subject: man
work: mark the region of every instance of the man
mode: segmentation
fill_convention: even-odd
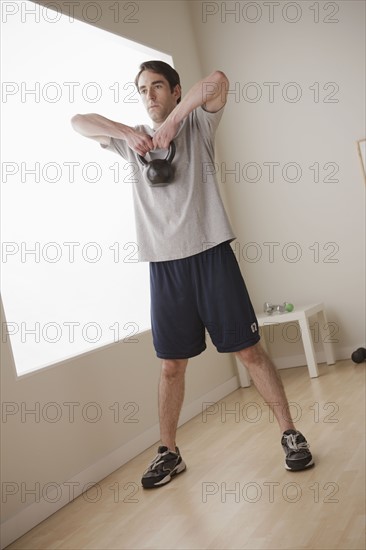
[[[185,372],[189,358],[202,353],[205,348],[205,328],[220,353],[233,352],[247,368],[257,389],[265,401],[272,406],[282,434],[281,443],[286,454],[285,467],[290,470],[301,470],[314,464],[305,437],[295,429],[282,383],[274,366],[260,345],[257,320],[237,261],[229,243],[235,239],[220,196],[214,170],[206,168],[214,166],[214,135],[223,113],[229,87],[228,79],[222,71],[216,71],[195,84],[182,100],[179,74],[171,67],[162,61],[150,61],[142,64],[135,81],[139,93],[152,121],[152,128],[145,126],[130,127],[95,114],[77,115],[71,119],[76,131],[99,142],[103,146],[140,167],[133,190],[140,261],[150,261],[151,309],[153,341],[157,356],[163,360],[159,388],[159,414],[161,442],[157,455],[143,474],[142,483],[144,488],[158,487],[167,483],[177,474],[185,470],[186,466],[176,445],[176,431],[184,396]],[[176,153],[173,160],[174,180],[166,186],[152,187],[146,179],[146,172],[137,155],[163,158],[173,139],[176,146]]]

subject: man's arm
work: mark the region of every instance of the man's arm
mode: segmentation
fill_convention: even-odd
[[[214,71],[210,75],[196,83],[169,115],[162,125],[158,129],[153,138],[154,147],[168,148],[171,141],[175,136],[180,122],[191,112],[197,107],[202,106],[206,111],[214,113],[220,110],[226,103],[229,86],[229,82],[225,74],[221,71]]]
[[[95,140],[103,145],[108,146],[112,137],[114,138],[126,140],[128,146],[136,152],[143,156],[154,147],[150,136],[133,128],[118,122],[112,121],[98,114],[86,114],[84,115],[78,114],[71,118],[71,123],[74,130],[84,136]]]

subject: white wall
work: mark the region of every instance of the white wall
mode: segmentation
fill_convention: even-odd
[[[227,170],[234,170],[236,162],[240,172],[240,181],[235,182],[235,175],[221,172],[221,176],[241,252],[247,243],[258,243],[244,249],[240,262],[255,308],[261,311],[264,301],[302,303],[325,302],[329,323],[329,338],[336,340],[335,346],[337,358],[347,358],[355,348],[365,345],[365,185],[357,150],[357,140],[365,138],[365,3],[356,1],[343,1],[331,3],[296,2],[282,2],[274,9],[271,23],[269,8],[264,2],[189,2],[203,73],[207,73],[214,67],[224,70],[229,77],[231,90],[240,95],[230,94],[218,142],[221,157]],[[288,326],[288,338],[279,329],[271,350],[275,357],[301,354],[301,343],[290,343],[296,336],[296,329]],[[247,163],[256,163],[262,168],[262,178],[256,183],[243,180],[242,170]],[[282,169],[289,163],[297,163],[302,173],[301,180],[289,182],[282,177]],[[295,83],[301,96],[297,102],[285,101],[286,83]],[[334,176],[338,183],[327,183],[324,178],[332,175],[332,166],[322,168],[330,161],[340,168]],[[278,162],[274,182],[269,182],[268,162]],[[314,181],[313,163],[320,165],[320,182]],[[319,82],[319,102],[314,102],[314,91],[308,88]],[[287,179],[296,179],[296,170],[289,167]],[[288,87],[288,98],[295,98],[296,87]],[[314,8],[319,5],[319,23],[314,22]],[[270,81],[274,91],[273,103],[269,101]],[[250,102],[260,91],[263,97],[257,102]],[[248,179],[255,179],[256,173],[252,167]],[[251,262],[257,255],[263,254],[257,262]],[[335,99],[337,103],[324,102],[328,95],[328,100]],[[332,81],[338,88],[331,86],[323,88]],[[285,18],[299,21],[288,23]],[[245,87],[250,81],[256,85]]]
[[[364,186],[355,142],[365,136],[363,99],[364,95],[364,28],[364,7],[362,2],[336,2],[340,7],[338,24],[312,23],[309,2],[300,2],[305,14],[298,23],[290,24],[280,19],[270,23],[263,19],[255,23],[221,21],[220,15],[202,21],[202,2],[138,1],[137,23],[113,22],[112,1],[100,2],[103,14],[98,26],[171,54],[182,78],[184,91],[205,74],[220,68],[228,75],[233,89],[248,82],[257,82],[266,94],[265,82],[281,82],[275,93],[287,82],[297,82],[302,87],[303,97],[297,104],[276,99],[274,104],[264,100],[254,103],[230,98],[218,134],[219,158],[230,170],[236,164],[274,162],[298,162],[304,175],[299,182],[267,181],[264,175],[259,183],[235,182],[229,174],[222,187],[241,248],[247,243],[258,243],[263,257],[256,263],[240,261],[255,307],[261,310],[264,300],[301,302],[325,301],[330,321],[338,326],[337,358],[345,357],[356,347],[364,344]],[[136,345],[116,344],[17,380],[9,346],[2,344],[2,400],[20,407],[23,401],[29,408],[35,404],[78,402],[81,406],[91,402],[99,403],[103,414],[101,422],[86,422],[79,412],[74,423],[69,422],[65,406],[60,422],[52,423],[42,420],[37,424],[30,416],[24,423],[17,413],[2,425],[2,481],[42,485],[77,480],[81,483],[100,479],[146,446],[157,441],[157,388],[160,362],[154,356],[150,333],[142,333]],[[198,412],[202,401],[236,387],[233,357],[217,354],[210,344],[208,350],[192,361],[188,372],[184,419]],[[52,505],[32,505],[31,498],[22,503],[20,491],[3,506],[3,544],[8,543],[51,513]],[[336,162],[339,166],[339,183],[313,182],[309,165]],[[329,81],[339,85],[338,103],[314,103],[309,87],[315,82],[322,86]],[[289,344],[277,337],[273,351],[277,356],[296,355],[301,352],[300,344]],[[290,242],[298,243],[303,257],[296,263],[285,261],[280,252]],[[331,242],[338,246],[337,263],[326,263],[323,245]],[[122,422],[136,408],[122,409],[126,403],[136,403],[138,423]],[[279,242],[273,262],[269,262],[266,242]],[[121,422],[113,422],[111,407],[115,401],[120,404]],[[317,241],[320,246],[320,262],[315,262],[311,247]]]

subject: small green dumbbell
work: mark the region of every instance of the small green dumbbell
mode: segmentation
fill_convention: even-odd
[[[272,315],[274,313],[279,313],[292,312],[294,309],[294,305],[291,303],[285,302],[281,305],[274,305],[267,301],[264,305],[264,312],[268,314],[268,315]]]

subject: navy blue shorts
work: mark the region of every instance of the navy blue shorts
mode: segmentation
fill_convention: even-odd
[[[150,263],[151,315],[153,341],[157,356],[163,359],[181,359],[193,357],[203,352],[206,348],[205,329],[207,329],[213,343],[219,352],[223,353],[239,351],[257,343],[260,339],[257,319],[246,288],[237,260],[229,242],[225,242],[203,252],[183,259]]]

